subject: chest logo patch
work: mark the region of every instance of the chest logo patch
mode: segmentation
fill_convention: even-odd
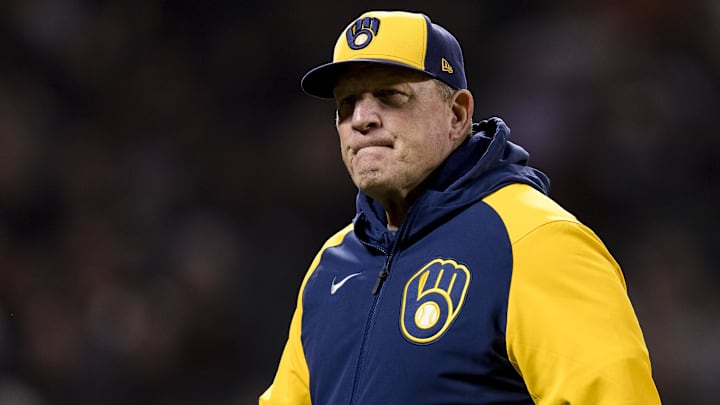
[[[405,338],[414,343],[423,344],[432,343],[443,335],[461,310],[470,281],[470,273],[467,267],[450,259],[446,260],[437,258],[428,263],[412,276],[405,286],[403,294],[400,318],[400,327]]]

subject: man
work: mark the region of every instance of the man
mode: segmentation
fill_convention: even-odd
[[[272,386],[260,398],[260,404],[655,404],[660,402],[652,377],[648,353],[618,265],[595,234],[546,195],[549,182],[545,175],[527,165],[528,153],[508,140],[509,128],[497,117],[473,125],[473,97],[467,86],[460,47],[453,36],[424,15],[404,12],[369,12],[352,22],[337,40],[333,61],[309,71],[301,81],[305,93],[337,100],[336,124],[344,163],[358,188],[357,213],[352,223],[327,241],[310,266],[301,288],[288,339]]]

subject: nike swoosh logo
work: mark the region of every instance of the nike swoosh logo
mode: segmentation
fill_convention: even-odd
[[[330,294],[333,295],[337,292],[337,290],[343,286],[347,281],[354,277],[361,275],[363,273],[356,273],[349,275],[344,278],[337,283],[338,284],[335,283],[336,277],[334,277],[330,287]]]

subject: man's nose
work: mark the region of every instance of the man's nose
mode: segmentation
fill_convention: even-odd
[[[363,94],[356,100],[353,111],[352,120],[352,125],[354,129],[362,133],[366,133],[371,129],[379,127],[381,123],[379,112],[378,100],[370,94]]]

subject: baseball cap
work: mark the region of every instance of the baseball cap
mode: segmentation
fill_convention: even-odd
[[[363,14],[348,25],[340,35],[335,45],[332,62],[321,65],[308,71],[301,80],[301,87],[307,94],[321,98],[333,98],[333,90],[336,80],[344,68],[353,63],[366,62],[403,67],[422,72],[447,84],[456,89],[467,89],[462,51],[456,38],[444,28],[434,23],[425,14],[402,11],[370,11]]]

